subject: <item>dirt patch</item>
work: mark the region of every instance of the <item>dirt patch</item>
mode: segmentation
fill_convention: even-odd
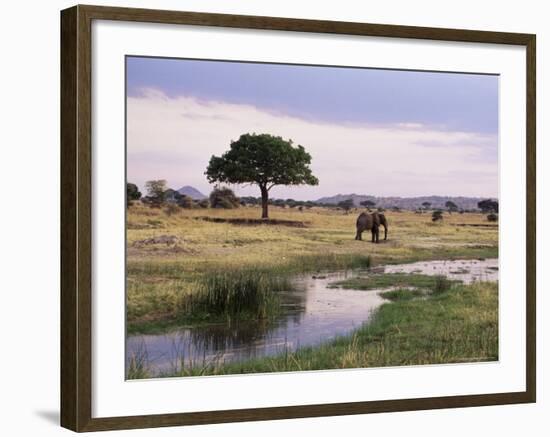
[[[179,238],[173,235],[163,235],[141,240],[135,241],[133,244],[134,247],[141,247],[160,244],[168,246],[173,246],[180,242]]]
[[[294,227],[301,228],[305,228],[309,226],[306,222],[290,220],[274,219],[260,219],[238,218],[205,217],[197,217],[194,219],[217,223],[227,223],[237,225],[247,226],[266,225],[276,225]]]

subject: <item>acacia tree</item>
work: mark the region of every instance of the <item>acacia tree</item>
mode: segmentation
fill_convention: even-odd
[[[499,205],[498,201],[490,199],[486,199],[488,200],[483,200],[477,203],[478,207],[481,211],[485,213],[489,212],[498,213],[499,209]]]
[[[376,206],[376,202],[375,202],[371,200],[360,201],[360,205],[366,207],[368,209],[372,208]]]
[[[354,203],[353,199],[350,198],[339,202],[338,202],[337,206],[341,208],[342,208],[347,214],[354,205]]]
[[[458,206],[452,201],[451,202],[450,200],[446,202],[445,205],[450,213],[458,210]]]
[[[205,173],[210,183],[255,184],[259,186],[261,194],[262,212],[262,218],[268,219],[268,210],[269,192],[275,185],[318,185],[318,179],[313,175],[309,166],[311,162],[311,156],[301,145],[293,146],[292,140],[285,141],[280,137],[267,134],[244,134],[236,141],[232,141],[229,150],[219,157],[212,155]]]

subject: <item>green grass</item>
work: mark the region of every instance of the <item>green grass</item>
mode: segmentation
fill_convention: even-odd
[[[240,317],[247,315],[257,319],[267,318],[279,309],[280,300],[277,292],[292,290],[292,284],[288,275],[278,275],[259,270],[251,270],[229,271],[224,271],[212,272],[202,277],[194,293],[187,295],[180,306],[179,311],[192,316],[198,314],[232,317]]]
[[[371,257],[359,254],[319,254],[293,257],[286,262],[273,266],[259,266],[255,268],[232,268],[209,264],[191,272],[176,263],[165,263],[149,266],[143,265],[138,269],[135,264],[128,281],[127,326],[127,334],[148,333],[158,333],[176,326],[222,321],[229,317],[238,317],[243,320],[271,317],[279,311],[277,291],[292,290],[291,279],[293,275],[305,272],[317,272],[327,270],[365,269],[371,266]]]
[[[402,301],[411,300],[415,298],[425,296],[426,294],[425,290],[415,289],[398,289],[396,290],[392,290],[380,293],[380,296],[388,300],[395,301]]]
[[[294,352],[289,351],[273,357],[267,357],[236,363],[203,363],[194,367],[181,369],[177,372],[161,376],[179,376],[273,372],[412,365],[488,361],[498,360],[498,283],[475,283],[468,285],[455,285],[447,291],[430,295],[425,299],[400,299],[382,305],[375,314],[371,322],[365,324],[352,334],[316,347],[307,347]]]
[[[335,282],[329,284],[329,288],[339,288],[361,290],[365,290],[378,289],[392,287],[412,287],[420,289],[432,289],[437,286],[441,289],[448,283],[454,282],[438,276],[410,273],[373,273],[365,276],[359,276]]]

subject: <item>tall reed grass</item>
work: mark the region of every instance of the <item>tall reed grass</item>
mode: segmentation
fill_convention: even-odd
[[[255,318],[266,318],[278,312],[280,300],[278,292],[292,290],[292,285],[289,275],[258,270],[249,269],[245,270],[234,270],[214,271],[203,276],[198,282],[195,293],[184,297],[181,308],[186,314],[205,313],[217,315],[238,316],[247,314]]]

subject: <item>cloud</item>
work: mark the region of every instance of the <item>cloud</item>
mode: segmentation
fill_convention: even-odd
[[[149,179],[167,179],[170,186],[191,185],[206,192],[211,190],[203,174],[211,156],[220,154],[227,150],[231,141],[248,132],[269,133],[292,139],[294,143],[303,145],[312,156],[312,170],[321,182],[317,187],[275,187],[271,196],[301,199],[312,199],[337,193],[355,193],[408,196],[437,194],[442,195],[497,196],[498,190],[497,135],[470,132],[446,131],[404,121],[398,124],[332,123],[313,121],[276,113],[249,105],[184,97],[169,97],[159,91],[147,90],[141,96],[128,96],[128,179],[141,186]],[[234,187],[242,195],[258,195],[256,187]]]

